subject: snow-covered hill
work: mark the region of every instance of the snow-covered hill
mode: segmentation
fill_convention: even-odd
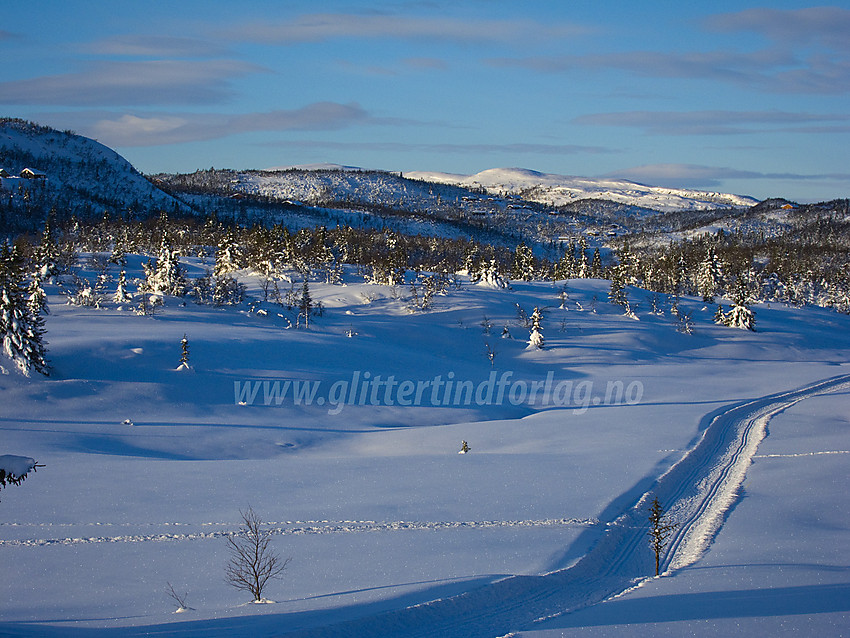
[[[60,131],[18,119],[0,118],[0,167],[10,176],[2,178],[1,188],[7,196],[11,193],[11,202],[3,202],[18,213],[17,203],[23,210],[24,191],[26,191],[27,212],[35,218],[43,217],[47,210],[54,208],[60,214],[74,214],[81,216],[101,215],[105,209],[115,214],[131,211],[142,214],[159,210],[171,211],[182,206],[176,199],[157,188],[118,153],[97,141],[66,131]],[[24,168],[30,168],[44,174],[44,179],[24,179],[19,176]]]
[[[754,198],[730,194],[650,186],[620,179],[598,179],[548,174],[522,168],[497,168],[483,171],[473,175],[463,175],[435,172],[408,172],[403,175],[410,179],[454,185],[472,189],[482,188],[493,194],[518,196],[526,200],[557,206],[563,206],[582,199],[600,199],[667,212],[681,210],[696,210],[751,207],[759,202]]]

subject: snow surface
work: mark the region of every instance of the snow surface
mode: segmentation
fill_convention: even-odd
[[[311,295],[327,309],[307,330],[287,329],[286,310],[267,303],[261,309],[203,307],[169,298],[155,318],[138,316],[107,302],[101,309],[66,306],[52,285],[47,329],[54,372],[50,379],[0,375],[0,452],[33,456],[46,466],[24,483],[2,492],[0,540],[4,571],[28,576],[0,582],[0,634],[16,636],[202,635],[506,635],[554,636],[582,631],[628,635],[663,633],[778,635],[789,627],[830,636],[848,621],[848,504],[844,482],[850,461],[847,424],[850,318],[824,310],[756,306],[758,333],[713,325],[714,308],[686,298],[679,305],[694,318],[694,335],[679,334],[671,317],[649,314],[648,292],[627,289],[637,322],[607,302],[607,281],[571,280],[565,310],[552,283],[514,282],[510,291],[470,285],[437,299],[432,312],[408,312],[405,289],[366,285],[349,271],[344,287],[311,283]],[[368,378],[476,383],[511,373],[509,389],[544,388],[550,373],[569,399],[565,405],[509,401],[455,405],[424,392],[419,406],[355,396],[352,404],[332,405],[331,386]],[[239,510],[249,505],[268,522],[275,550],[294,560],[263,594],[276,604],[253,605],[223,581],[227,536],[240,528]],[[641,509],[652,492],[681,519],[681,531],[665,559],[666,577],[653,580]],[[545,350],[526,350],[527,331],[517,320],[516,306],[544,308]],[[274,394],[274,382],[321,383],[312,403]],[[165,584],[187,594],[189,610],[176,616]],[[234,384],[259,383],[255,400],[240,406]],[[189,336],[192,374],[178,372],[183,334]],[[185,260],[192,276],[203,274],[205,263]],[[619,401],[605,395],[620,388],[632,392]],[[130,255],[129,271],[140,270],[141,259]],[[506,324],[515,339],[498,338]],[[492,325],[489,336],[481,325],[485,314]],[[465,439],[473,452],[456,454]],[[486,346],[497,352],[491,367]],[[241,273],[254,292],[257,282]]]
[[[649,186],[621,179],[590,178],[547,174],[522,168],[497,168],[486,170],[473,175],[462,175],[447,173],[418,171],[404,172],[404,178],[461,186],[467,188],[483,188],[494,194],[522,195],[523,199],[560,206],[582,199],[596,198],[663,211],[690,210],[701,210],[718,208],[749,207],[759,202],[755,198],[722,193]]]

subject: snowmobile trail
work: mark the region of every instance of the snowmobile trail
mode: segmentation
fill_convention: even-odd
[[[649,501],[657,496],[678,526],[662,558],[662,571],[680,569],[700,559],[718,532],[737,495],[771,418],[807,398],[850,387],[850,374],[817,382],[795,390],[775,394],[727,407],[704,417],[699,439],[683,457],[657,480],[651,489],[608,524],[607,530],[592,549],[571,567],[538,576],[513,576],[456,596],[373,616],[290,634],[299,638],[323,638],[333,636],[433,636],[466,638],[502,636],[532,626],[538,622],[598,603],[629,590],[652,577],[655,565],[647,538]]]

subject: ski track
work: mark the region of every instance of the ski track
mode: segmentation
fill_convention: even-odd
[[[805,399],[836,390],[850,388],[850,375],[842,375],[787,392],[783,392],[725,408],[704,418],[707,422],[697,443],[674,465],[657,480],[654,486],[614,521],[598,523],[605,531],[591,550],[571,567],[538,576],[513,576],[459,595],[373,616],[286,634],[298,638],[324,638],[339,636],[483,638],[507,635],[540,622],[619,596],[653,578],[654,558],[648,543],[647,504],[656,495],[678,526],[667,547],[661,563],[663,573],[669,573],[694,563],[703,555],[720,529],[727,513],[734,503],[771,418]]]
[[[434,531],[454,529],[476,529],[532,527],[588,527],[600,524],[594,519],[542,519],[538,520],[445,521],[437,522],[407,521],[382,522],[370,521],[338,521],[269,522],[266,530],[272,535],[290,535],[429,530]],[[233,524],[215,523],[154,523],[142,524],[126,523],[53,524],[47,523],[34,526],[47,528],[60,527],[110,526],[131,527],[199,527],[225,527],[217,530],[180,533],[170,533],[166,532],[109,536],[69,537],[45,539],[0,539],[0,546],[35,547],[55,545],[70,545],[100,543],[130,543],[213,539],[240,535],[240,529]],[[31,525],[16,523],[3,523],[0,527],[28,527]]]

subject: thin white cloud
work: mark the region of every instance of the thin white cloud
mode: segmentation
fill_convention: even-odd
[[[783,10],[767,8],[757,8],[711,16],[705,20],[705,25],[708,29],[718,32],[735,32],[744,31],[760,34],[774,42],[786,46],[795,46],[814,44],[838,51],[850,52],[850,10],[834,6],[823,6],[789,10]]]
[[[647,134],[656,135],[724,135],[771,131],[807,133],[842,133],[847,131],[850,114],[820,114],[787,112],[775,110],[767,111],[741,111],[708,110],[685,112],[653,111],[633,111],[582,115],[574,119],[572,123],[584,125],[627,127],[641,129]]]
[[[640,50],[600,54],[495,58],[488,61],[492,66],[521,68],[548,73],[563,73],[581,70],[609,69],[645,77],[713,81],[733,84],[768,93],[838,95],[850,92],[850,10],[833,7],[815,7],[797,10],[756,9],[713,16],[704,21],[705,28],[721,32],[754,32],[768,39],[769,47],[755,50],[718,50],[674,51]]]
[[[222,31],[224,37],[236,40],[282,45],[290,45],[307,42],[319,42],[342,38],[373,39],[377,38],[447,40],[464,42],[473,41],[492,41],[508,43],[514,40],[524,40],[563,38],[589,33],[587,27],[566,23],[546,24],[529,20],[513,20],[436,18],[383,14],[316,13],[300,16],[292,20],[255,22],[237,25]]]
[[[222,103],[232,95],[230,81],[235,78],[263,71],[262,67],[253,64],[231,60],[209,60],[197,61],[175,60],[153,60],[149,61],[101,61],[93,64],[83,71],[64,75],[45,76],[16,81],[0,82],[0,104],[88,106],[190,104]]]
[[[318,102],[296,109],[232,115],[210,113],[188,114],[92,114],[93,119],[87,122],[81,121],[82,117],[78,115],[75,127],[85,134],[95,138],[110,146],[123,147],[153,146],[184,143],[222,138],[237,134],[260,131],[302,131],[335,130],[362,124],[382,123],[372,117],[358,104],[342,104],[330,102]]]
[[[390,152],[421,152],[447,154],[529,154],[552,155],[598,154],[615,152],[604,147],[560,144],[514,143],[497,144],[427,143],[405,142],[341,142],[322,140],[283,140],[270,142],[266,145],[291,148],[318,148],[336,150],[360,150]]]
[[[716,81],[735,84],[768,93],[841,94],[850,91],[850,61],[826,56],[811,56],[805,59],[795,57],[787,50],[770,49],[761,51],[741,53],[725,51],[674,53],[651,51],[637,51],[611,54],[556,56],[543,56],[520,58],[495,58],[488,61],[492,66],[524,68],[540,72],[561,73],[579,70],[591,70],[608,69],[624,71],[643,77]]]
[[[113,56],[125,56],[161,58],[190,58],[221,57],[228,54],[227,48],[216,42],[194,38],[157,35],[145,35],[128,34],[111,37],[86,44],[83,48],[85,52],[98,55]]]
[[[680,163],[664,163],[643,165],[619,170],[606,174],[605,177],[615,177],[638,182],[673,187],[707,189],[720,187],[726,180],[768,180],[791,181],[850,181],[850,173],[811,174],[787,173],[769,173],[723,167],[719,167]]]

